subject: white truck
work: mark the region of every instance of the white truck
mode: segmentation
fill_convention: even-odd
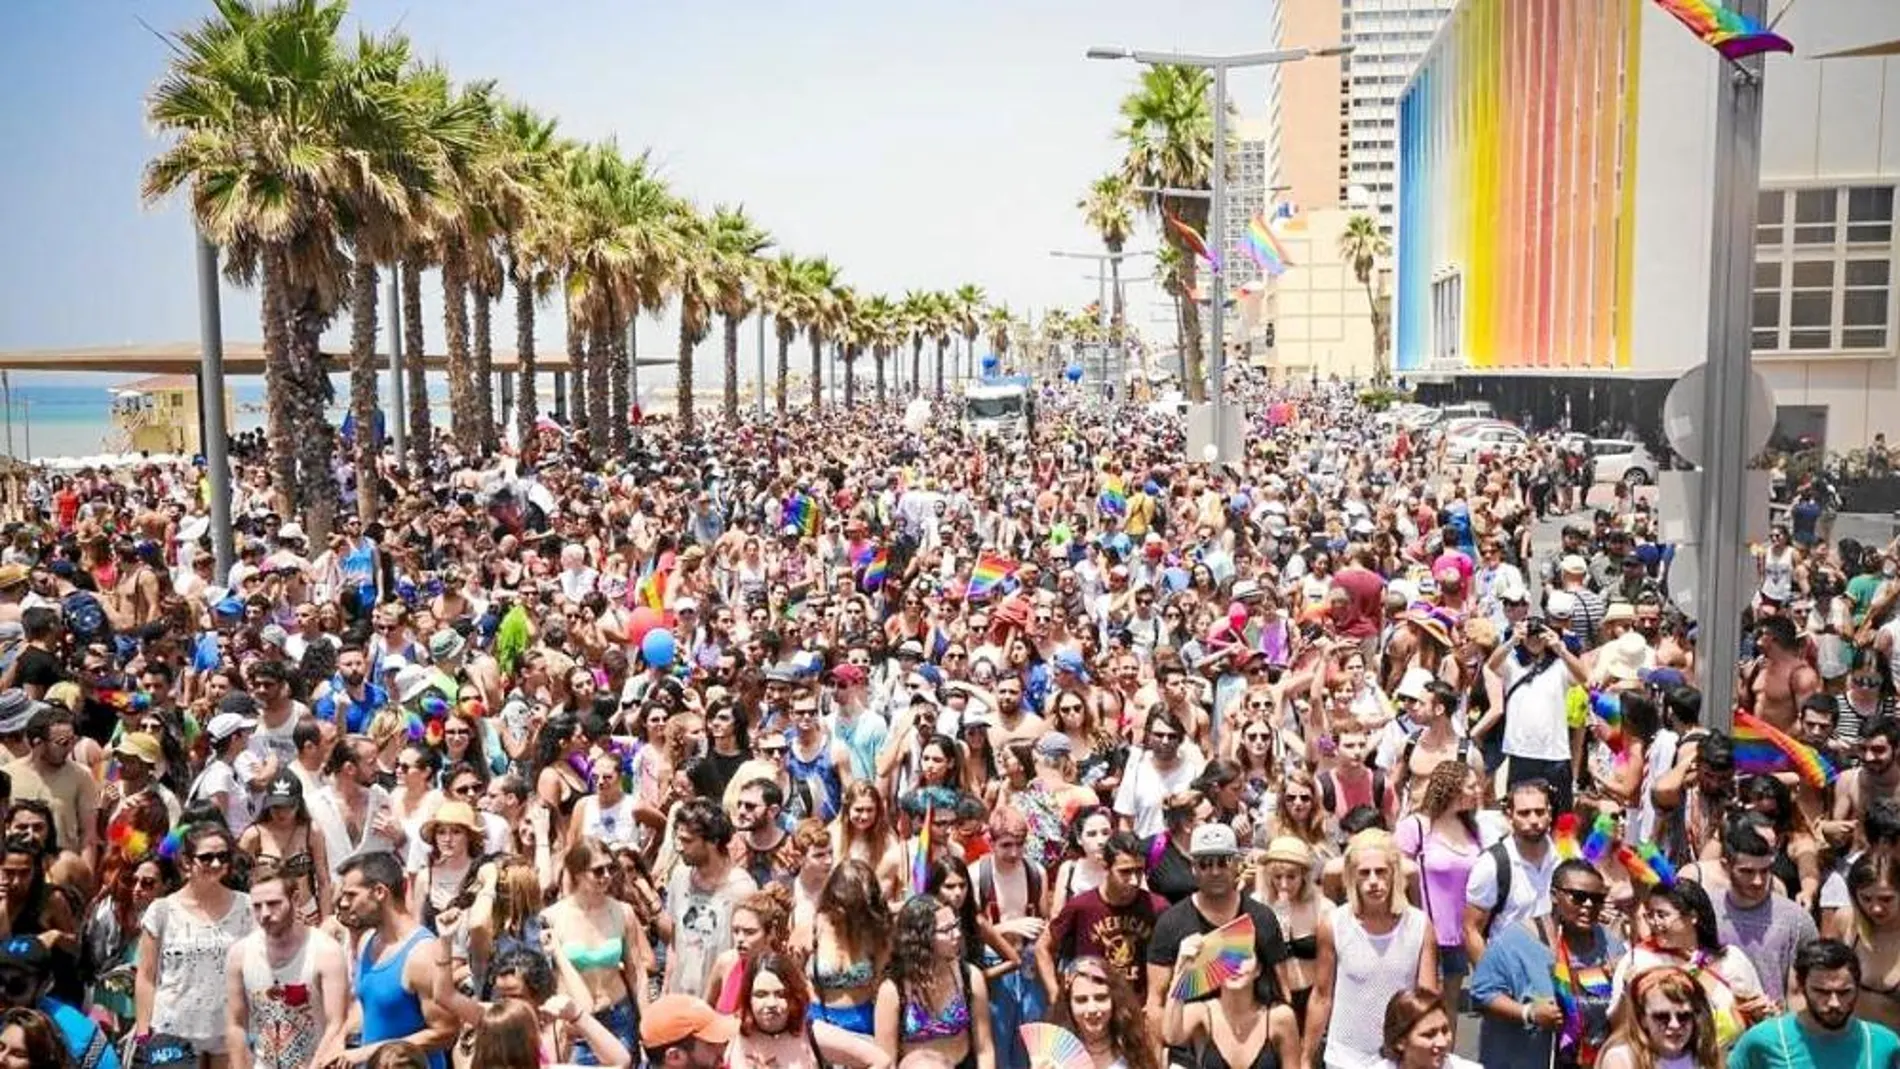
[[[1035,395],[1033,381],[1024,376],[1019,378],[991,380],[969,386],[964,393],[962,421],[966,432],[973,437],[1031,437],[1035,424]]]

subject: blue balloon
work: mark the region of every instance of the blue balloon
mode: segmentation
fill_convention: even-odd
[[[999,358],[994,354],[985,354],[982,358],[981,363],[983,370],[987,372],[994,372],[1000,364]]]
[[[645,635],[641,643],[641,655],[647,666],[664,670],[672,667],[677,653],[676,640],[672,633],[664,628],[654,628]]]
[[[1084,368],[1079,364],[1070,364],[1065,371],[1066,378],[1073,383],[1078,382],[1084,377]]]

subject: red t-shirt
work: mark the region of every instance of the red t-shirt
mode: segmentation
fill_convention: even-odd
[[[1355,564],[1339,569],[1333,576],[1334,585],[1345,591],[1348,597],[1347,615],[1340,623],[1341,634],[1347,638],[1362,639],[1377,634],[1383,614],[1383,595],[1386,581],[1375,573]]]
[[[1058,962],[1091,956],[1098,957],[1121,971],[1139,996],[1145,996],[1147,951],[1157,920],[1169,907],[1168,900],[1157,894],[1141,890],[1128,904],[1113,907],[1102,898],[1099,889],[1092,889],[1070,898],[1050,924],[1051,944]]]

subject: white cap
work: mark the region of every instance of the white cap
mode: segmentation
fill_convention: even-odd
[[[1407,669],[1394,693],[1395,697],[1422,700],[1426,697],[1426,687],[1435,677],[1431,671],[1417,666]]]
[[[383,658],[380,667],[380,672],[387,673],[393,671],[399,673],[410,666],[408,659],[400,654],[391,654]]]
[[[1560,590],[1553,590],[1547,595],[1545,610],[1547,616],[1569,618],[1575,614],[1580,604],[1579,600],[1574,594]]]
[[[277,541],[308,541],[301,525],[294,521],[283,524],[277,534]]]
[[[1559,563],[1560,572],[1566,574],[1585,574],[1588,570],[1588,565],[1582,556],[1574,554],[1563,556]]]

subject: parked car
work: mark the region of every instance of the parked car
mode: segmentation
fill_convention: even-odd
[[[1498,421],[1487,420],[1461,424],[1446,433],[1446,460],[1455,463],[1468,463],[1488,455],[1511,456],[1527,447],[1529,440],[1528,434],[1516,426]]]
[[[1654,484],[1659,466],[1657,461],[1642,443],[1626,439],[1590,439],[1588,445],[1589,455],[1594,467],[1594,481],[1598,483],[1623,483],[1632,487]]]

